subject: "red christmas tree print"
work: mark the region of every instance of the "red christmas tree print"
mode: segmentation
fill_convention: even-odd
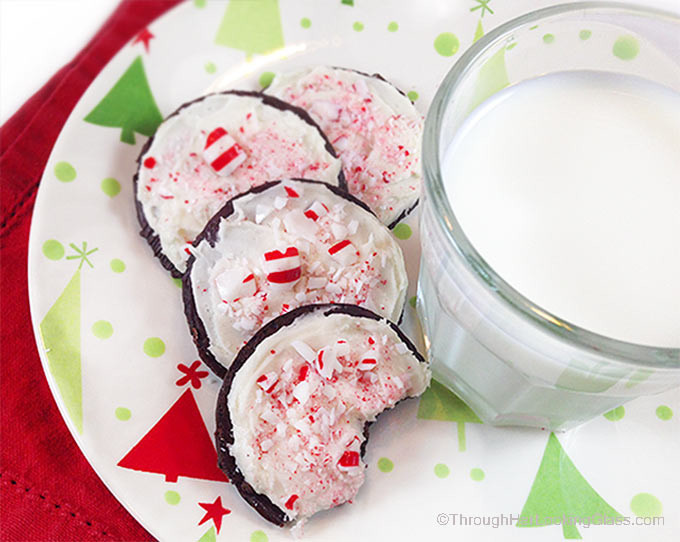
[[[145,472],[164,474],[166,482],[176,482],[179,476],[215,481],[228,482],[228,478],[217,466],[217,454],[190,387],[181,396],[161,418],[133,448],[117,464],[121,467]]]

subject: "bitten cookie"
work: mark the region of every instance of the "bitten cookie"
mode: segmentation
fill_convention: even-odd
[[[223,383],[216,408],[216,436],[219,464],[246,501],[266,519],[281,526],[295,522],[301,524],[315,513],[346,503],[354,498],[365,479],[366,466],[362,459],[368,436],[367,427],[381,413],[403,399],[421,394],[430,382],[430,372],[421,355],[396,326],[368,310],[350,305],[308,305],[296,309],[272,321],[261,329],[238,354]]]

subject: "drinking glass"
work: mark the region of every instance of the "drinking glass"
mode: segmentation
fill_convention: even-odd
[[[421,212],[421,235],[422,255],[418,289],[418,308],[434,377],[461,397],[484,421],[496,425],[526,425],[564,431],[641,395],[656,394],[680,385],[680,350],[628,343],[592,333],[533,303],[511,287],[482,258],[461,229],[447,197],[441,166],[446,150],[469,113],[500,89],[546,74],[571,70],[592,70],[635,75],[680,92],[680,17],[673,14],[626,4],[588,2],[561,5],[536,11],[503,24],[473,44],[448,73],[436,94],[426,120],[423,147],[425,186]],[[644,246],[632,248],[644,259]]]

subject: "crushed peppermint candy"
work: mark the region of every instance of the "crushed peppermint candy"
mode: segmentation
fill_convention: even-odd
[[[400,336],[382,320],[358,318],[354,315],[335,312],[325,315],[321,307],[310,313],[302,313],[291,323],[279,328],[256,347],[233,377],[228,402],[234,438],[229,451],[248,484],[257,492],[265,495],[285,511],[291,521],[303,521],[315,513],[351,501],[364,481],[366,470],[361,454],[365,442],[364,425],[403,399],[423,393],[429,382],[429,371],[414,355]],[[261,402],[244,401],[254,380]],[[407,346],[407,352],[402,354],[396,351],[399,344]],[[257,367],[260,372],[250,372],[250,366]],[[386,336],[386,344],[376,338]]]
[[[400,216],[410,211],[418,200],[422,185],[421,158],[421,139],[423,128],[423,117],[406,96],[384,79],[341,68],[320,66],[291,73],[277,74],[266,92],[307,110],[328,136],[343,161],[343,170],[351,193],[372,208],[383,223],[394,225]]]
[[[278,376],[276,372],[268,372],[270,373],[260,375],[256,381],[259,386],[263,390],[267,393],[271,393],[275,387],[278,381]]]
[[[316,126],[306,117],[287,107],[276,108],[256,93],[246,95],[225,92],[205,96],[185,105],[161,124],[140,158],[140,166],[137,173],[136,195],[139,205],[140,223],[151,232],[147,239],[162,256],[165,265],[176,275],[185,271],[188,258],[184,243],[194,241],[212,217],[232,198],[274,178],[291,178],[303,176],[312,166],[316,167],[314,178],[336,186],[340,184],[341,161],[333,155]],[[266,204],[272,207],[274,196]],[[285,195],[285,190],[279,186],[279,192]]]
[[[316,352],[309,345],[302,341],[296,340],[291,343],[291,345],[304,360],[311,363],[315,361],[317,356]]]
[[[191,283],[197,311],[206,333],[209,350],[220,364],[227,366],[245,341],[272,318],[306,304],[347,303],[366,307],[389,319],[398,320],[406,297],[407,279],[401,250],[389,231],[364,209],[330,190],[324,184],[308,181],[286,180],[273,183],[263,190],[234,199],[232,214],[220,218],[209,242],[200,241],[194,250],[197,260],[191,270]],[[278,210],[273,202],[278,197],[287,204]],[[314,210],[314,220],[307,215]],[[386,266],[380,266],[384,258]]]
[[[295,246],[290,246],[283,251],[275,250],[264,253],[264,268],[267,275],[267,279],[271,284],[291,285],[297,282],[301,276],[301,271],[299,251]]]
[[[311,220],[316,221],[321,217],[325,216],[329,211],[325,204],[321,202],[315,200],[304,213],[304,216]]]
[[[209,133],[203,152],[203,156],[205,160],[218,175],[225,176],[231,175],[238,167],[246,161],[247,155],[240,145],[231,137],[223,127],[217,127]]]
[[[243,298],[255,295],[257,288],[254,274],[248,269],[244,268],[232,268],[223,270],[215,279],[215,283],[220,296],[223,301],[228,303]]]
[[[357,260],[357,252],[351,241],[349,239],[345,239],[333,245],[328,249],[328,253],[343,266],[349,266]]]

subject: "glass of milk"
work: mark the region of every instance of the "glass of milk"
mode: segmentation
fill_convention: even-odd
[[[417,305],[435,378],[452,389],[488,423],[568,429],[641,395],[655,394],[680,385],[680,16],[668,13],[613,3],[580,3],[547,8],[508,22],[478,40],[451,69],[436,95],[426,121],[423,147],[426,184],[421,217],[422,256]]]

